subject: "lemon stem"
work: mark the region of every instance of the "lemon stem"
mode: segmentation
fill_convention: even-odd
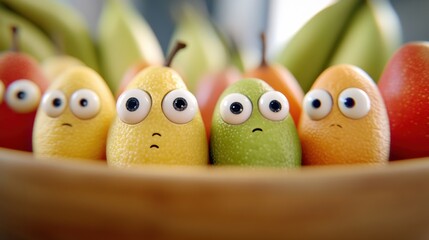
[[[264,32],[263,31],[260,35],[261,42],[262,46],[262,50],[260,66],[263,67],[263,66],[267,66],[266,55],[266,37]]]
[[[17,26],[13,25],[11,27],[12,36],[12,40],[11,51],[18,52],[19,50],[18,38],[19,30]]]
[[[178,51],[186,47],[186,44],[184,42],[178,41],[177,42],[174,48],[170,53],[170,54],[167,59],[167,60],[164,65],[164,66],[169,67],[171,66],[172,61],[176,55]]]

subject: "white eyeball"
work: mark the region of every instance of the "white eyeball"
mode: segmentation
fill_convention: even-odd
[[[220,113],[222,118],[224,122],[235,125],[240,124],[246,121],[251,116],[252,110],[252,103],[245,95],[237,93],[233,93],[224,97],[220,105]]]
[[[370,100],[366,92],[358,88],[347,88],[341,92],[338,98],[338,105],[341,112],[347,117],[353,119],[358,119],[363,117],[367,115],[371,107]]]
[[[118,99],[116,104],[116,108],[118,116],[122,122],[129,124],[136,124],[140,122],[145,119],[149,112],[151,108],[152,103],[150,95],[146,92],[140,89],[131,89],[122,93]]]
[[[70,108],[73,114],[77,117],[84,120],[93,118],[97,115],[100,109],[100,101],[98,96],[94,91],[87,89],[82,89],[74,92],[71,97],[70,104]]]
[[[15,81],[11,84],[10,84],[6,92],[6,101],[10,108],[12,108],[15,112],[22,113],[27,113],[32,111],[36,109],[40,101],[41,96],[41,92],[37,84],[32,81],[25,79],[22,79]]]
[[[307,114],[312,120],[318,120],[322,119],[327,116],[330,112],[332,108],[333,102],[331,95],[326,91],[321,89],[315,89],[310,91],[305,95],[303,104],[304,110]]]
[[[67,104],[67,101],[65,96],[63,92],[59,90],[51,90],[44,93],[41,103],[41,107],[44,112],[50,117],[54,117],[53,118],[57,117],[62,114]]]
[[[258,103],[259,107],[259,110],[264,117],[270,120],[276,121],[280,121],[284,119],[288,116],[289,110],[289,103],[287,99],[281,92],[275,91],[271,91],[264,93],[260,98]]]
[[[193,119],[198,109],[197,101],[193,94],[188,91],[184,89],[177,89],[168,93],[164,98],[162,102],[162,108],[165,115],[170,121],[175,123],[182,124],[189,122]]]
[[[5,87],[2,81],[0,81],[0,105],[2,102],[4,93]]]

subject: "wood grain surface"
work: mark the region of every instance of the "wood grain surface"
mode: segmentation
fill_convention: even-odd
[[[30,154],[0,148],[0,239],[7,239],[429,239],[429,158],[393,162],[385,166],[354,166],[308,167],[294,170],[205,167],[187,167],[149,166],[136,169],[112,169],[101,163],[86,163],[62,160],[35,161]]]

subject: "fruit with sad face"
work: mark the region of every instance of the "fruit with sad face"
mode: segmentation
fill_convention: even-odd
[[[69,69],[53,82],[43,96],[42,101],[38,109],[34,126],[33,135],[33,146],[35,157],[53,157],[101,160],[105,159],[107,133],[112,120],[115,115],[115,104],[113,96],[105,81],[93,70],[88,67],[82,66],[76,66]]]
[[[153,164],[180,165],[204,165],[208,163],[208,148],[204,125],[198,107],[195,97],[188,91],[184,82],[177,72],[168,66],[153,66],[145,68],[131,81],[125,90],[119,97],[116,104],[117,116],[112,125],[109,132],[107,148],[107,161],[110,166],[121,167],[127,167],[136,165]]]
[[[294,122],[289,112],[289,104],[287,99],[282,93],[275,91],[265,82],[259,79],[250,78],[239,80],[226,89],[219,99],[213,117],[211,130],[210,147],[211,158],[214,164],[219,165],[257,166],[278,167],[296,167],[301,165],[301,148]]]
[[[364,71],[357,67],[345,64],[341,64],[326,69],[318,78],[304,98],[303,108],[298,129],[303,151],[303,165],[347,164],[362,163],[382,164],[388,162],[390,138],[389,124],[386,107],[375,83]]]

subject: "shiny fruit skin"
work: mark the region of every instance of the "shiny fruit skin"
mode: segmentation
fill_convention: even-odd
[[[354,164],[383,164],[388,163],[390,138],[389,122],[385,105],[376,85],[373,81],[364,71],[357,67],[346,64],[339,64],[331,67],[327,69],[317,78],[310,91],[314,89],[323,89],[330,93],[332,100],[332,108],[329,113],[323,119],[317,120],[312,120],[304,109],[302,113],[298,130],[301,141],[303,153],[303,165],[310,165]],[[341,92],[346,89],[351,87],[360,89],[367,93],[370,100],[371,107],[367,115],[359,119],[352,119],[345,116],[339,109],[338,98]]]
[[[8,148],[25,151],[32,151],[32,130],[37,108],[33,111],[28,113],[17,113],[8,106],[8,105],[4,98],[0,103],[0,147]],[[5,92],[9,85],[15,81],[21,79],[27,79],[32,81],[38,85],[42,94],[48,86],[49,82],[43,73],[35,59],[27,54],[15,52],[3,52],[0,57],[0,80],[4,83]]]
[[[274,64],[270,65],[262,65],[244,74],[245,77],[252,77],[261,79],[265,81],[274,89],[283,93],[287,98],[289,102],[290,108],[290,113],[296,125],[298,125],[302,109],[302,101],[304,96],[304,92],[292,73],[282,66],[278,64]]]
[[[206,130],[206,134],[209,138],[212,119],[213,113],[215,109],[218,100],[222,93],[228,86],[237,81],[241,78],[241,73],[236,67],[230,67],[225,70],[204,76],[198,83],[195,96],[196,96]]]
[[[391,136],[391,142],[390,159],[395,160],[413,158],[425,157],[429,156],[429,42],[412,42],[404,45],[394,54],[386,66],[379,81],[378,86],[386,104],[390,120]]]

